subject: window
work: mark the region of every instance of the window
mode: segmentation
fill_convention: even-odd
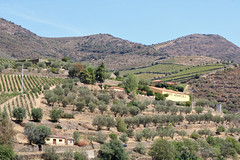
[[[62,139],[59,139],[59,142],[62,142]]]
[[[50,139],[47,139],[47,141],[50,141]]]

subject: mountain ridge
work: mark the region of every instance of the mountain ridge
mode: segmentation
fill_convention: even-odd
[[[73,60],[88,62],[93,64],[97,64],[104,62],[109,69],[120,69],[144,66],[144,65],[148,65],[161,59],[171,56],[182,56],[195,55],[211,57],[226,60],[234,60],[238,62],[240,61],[240,48],[224,38],[218,35],[193,34],[191,35],[185,36],[169,41],[152,45],[146,45],[129,41],[107,34],[98,34],[79,37],[41,37],[30,31],[4,19],[0,18],[0,56],[10,56],[16,59],[25,58],[37,58],[46,57],[61,58],[65,56],[71,57]]]

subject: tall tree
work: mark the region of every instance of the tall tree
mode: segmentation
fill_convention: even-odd
[[[102,83],[103,83],[106,77],[105,72],[105,67],[104,63],[101,63],[100,67],[99,65],[98,68],[96,70],[96,81]]]
[[[124,80],[124,88],[127,93],[134,92],[135,92],[138,86],[138,81],[137,77],[132,74],[127,75],[129,76]]]

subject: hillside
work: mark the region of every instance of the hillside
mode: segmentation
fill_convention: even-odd
[[[151,64],[167,57],[172,56],[182,56],[197,55],[218,58],[228,60],[240,61],[240,49],[235,45],[218,35],[199,35],[201,34],[187,36],[171,41],[154,45],[145,45],[121,39],[108,34],[100,34],[81,37],[51,38],[41,37],[22,27],[21,26],[0,18],[0,56],[9,59],[34,58],[47,57],[60,58],[67,56],[77,61],[89,62],[93,64],[97,64],[104,62],[109,69],[114,70],[148,66]]]
[[[165,53],[171,56],[190,56],[194,55],[212,57],[221,59],[226,60],[234,60],[235,62],[239,62],[240,60],[240,48],[224,38],[218,35],[208,34],[193,34],[191,35],[185,36],[177,39],[166,42],[153,45],[154,48],[159,51],[163,53]]]
[[[223,104],[224,108],[229,110],[232,111],[239,111],[239,104],[240,86],[239,88],[240,82],[239,78],[240,72],[240,68],[235,68],[233,69],[229,68],[231,69],[226,69],[223,71],[218,71],[205,77],[201,78],[197,80],[193,80],[193,81],[189,83],[192,85],[194,97],[195,96],[199,98],[203,98],[211,100],[216,100],[221,103]]]

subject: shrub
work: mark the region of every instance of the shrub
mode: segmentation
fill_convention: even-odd
[[[190,139],[191,138],[195,140],[196,140],[201,136],[196,132],[195,131],[190,135]]]
[[[66,151],[62,154],[62,160],[73,160],[74,156],[74,154],[72,150],[71,149]]]
[[[122,133],[120,137],[118,138],[124,143],[126,143],[128,140],[127,134],[126,133]]]
[[[50,111],[50,117],[53,122],[56,122],[61,118],[62,110],[59,109],[55,107],[51,110]]]
[[[106,126],[109,131],[111,127],[115,127],[116,126],[116,122],[115,122],[114,118],[113,118],[109,116],[107,116],[106,119]]]
[[[127,154],[120,141],[116,139],[111,139],[109,143],[104,143],[106,144],[101,145],[99,152],[100,157],[101,159],[112,160],[127,160],[129,159]]]
[[[105,127],[107,123],[106,118],[104,115],[98,115],[96,116],[95,116],[92,122],[93,127],[94,126],[97,126],[97,130],[101,130],[104,125]]]
[[[196,106],[195,109],[196,113],[199,114],[203,112],[204,108],[200,106]]]
[[[13,111],[13,117],[17,119],[15,120],[22,122],[25,117],[26,119],[26,110],[22,107],[17,107],[19,108],[14,108]]]
[[[132,138],[134,135],[134,130],[131,128],[128,129],[124,132],[126,133],[128,137]]]
[[[109,104],[111,98],[109,94],[105,93],[101,93],[97,95],[97,97],[100,101],[104,101],[106,103],[104,104]]]
[[[141,142],[143,137],[143,136],[142,132],[136,132],[135,135],[136,142],[137,141]]]
[[[107,111],[107,106],[104,104],[100,104],[98,108],[100,111],[102,115],[104,112],[105,111]]]
[[[69,113],[62,113],[61,116],[61,118],[70,119],[74,118],[74,115]]]
[[[85,153],[82,151],[78,151],[74,152],[74,160],[87,160],[87,156],[86,153]]]
[[[0,159],[3,160],[11,160],[15,158],[15,155],[13,150],[9,146],[1,145],[0,146]]]
[[[109,136],[111,139],[117,139],[117,135],[113,133],[110,133]]]
[[[138,115],[141,111],[138,107],[132,106],[129,108],[129,113],[133,116],[134,116]]]
[[[56,129],[62,129],[62,126],[58,124],[58,125],[55,126]]]
[[[101,132],[98,132],[95,138],[93,139],[97,142],[103,144],[107,139],[108,135],[105,134]]]
[[[44,85],[44,90],[49,90],[50,89],[49,85],[45,84],[47,85]]]
[[[176,150],[174,148],[172,144],[167,141],[163,139],[159,138],[160,139],[155,140],[153,144],[152,143],[151,147],[149,151],[149,154],[152,158],[154,160],[158,160],[163,159],[172,160],[174,159],[176,154]]]
[[[116,122],[117,120],[117,128],[119,132],[125,132],[127,130],[127,126],[123,119],[119,118],[117,118]]]
[[[34,121],[41,121],[41,120],[43,116],[42,109],[40,108],[32,108],[32,112],[31,110],[32,113],[31,114]]]
[[[88,105],[88,107],[91,113],[92,112],[93,113],[96,107],[96,106],[97,105],[92,102],[91,101]]]
[[[133,150],[134,151],[141,154],[146,154],[147,150],[143,144],[142,143],[138,143]]]
[[[224,126],[218,126],[217,130],[216,130],[218,133],[225,132],[225,130],[226,130]]]
[[[45,147],[43,156],[44,158],[44,160],[60,160],[60,159],[59,155],[58,155],[53,147]]]
[[[159,93],[155,93],[155,100],[160,101],[161,100],[162,101],[166,99],[166,98],[163,94]]]
[[[78,131],[74,131],[73,136],[75,144],[77,144],[79,142],[80,138],[80,133]]]

